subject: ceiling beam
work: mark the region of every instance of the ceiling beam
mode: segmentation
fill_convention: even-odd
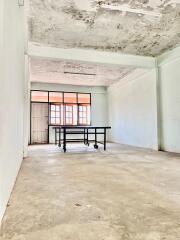
[[[28,55],[31,57],[47,59],[54,60],[60,60],[75,61],[91,63],[99,64],[118,65],[127,67],[128,66],[142,68],[148,68],[150,69],[155,67],[156,65],[156,59],[152,57],[149,57],[132,55],[117,53],[108,52],[95,50],[74,49],[67,49],[48,47],[38,46],[35,44],[30,42],[28,46]]]

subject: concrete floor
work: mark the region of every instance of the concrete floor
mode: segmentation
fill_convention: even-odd
[[[72,145],[66,154],[60,153],[58,148],[52,145],[47,146],[32,146],[29,150],[29,157],[24,160],[13,192],[3,222],[0,239],[25,240],[118,240],[173,240],[180,239],[180,155],[167,153],[157,152],[125,146],[117,144],[110,144],[107,151],[100,150],[96,150],[79,145],[78,146]]]

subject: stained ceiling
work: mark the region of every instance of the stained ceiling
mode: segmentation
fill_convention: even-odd
[[[73,85],[96,86],[108,86],[124,78],[129,74],[137,69],[128,67],[128,68],[117,66],[107,66],[92,64],[72,62],[60,61],[54,61],[35,59],[31,59],[30,66],[31,71],[30,72],[30,78],[31,82],[43,82],[48,83],[69,84]]]
[[[29,40],[42,45],[65,48],[79,48],[94,49],[119,52],[147,56],[157,56],[169,49],[172,49],[180,44],[180,0],[30,0],[28,22],[29,20]]]

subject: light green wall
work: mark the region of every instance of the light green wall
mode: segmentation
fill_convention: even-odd
[[[180,153],[180,54],[178,59],[178,56],[174,59],[167,59],[161,64],[159,72],[160,82],[161,92],[160,90],[161,110],[161,149],[167,151]]]
[[[23,8],[19,8],[17,0],[1,0],[0,5],[0,21],[1,19],[0,28],[0,59],[1,63],[0,76],[0,148],[0,223],[4,213],[19,169],[23,158],[23,118],[24,96],[24,23]]]
[[[135,77],[135,74],[131,74],[131,76],[128,76],[124,84],[118,83],[113,85],[108,88],[109,116],[109,123],[112,127],[110,139],[115,142],[141,147],[156,149],[156,151],[158,147],[157,140],[157,122],[156,99],[156,69],[148,71],[147,73]]]

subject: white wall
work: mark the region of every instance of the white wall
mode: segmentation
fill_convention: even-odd
[[[19,8],[17,0],[1,0],[0,5],[0,48],[0,88],[0,158],[0,223],[1,221],[11,192],[23,157],[23,108],[24,86],[24,23],[23,8]]]
[[[31,85],[31,89],[34,90],[42,90],[57,91],[84,92],[91,93],[91,121],[92,125],[99,126],[104,126],[108,125],[108,121],[107,98],[107,91],[105,87],[92,87],[80,86],[76,86],[57,84],[37,83],[32,83]],[[50,133],[50,142],[54,143],[54,132],[51,128]]]
[[[157,149],[157,120],[156,107],[157,109],[156,100],[156,70],[151,70],[146,73],[139,75],[134,73],[127,77],[123,82],[121,81],[113,85],[108,88],[109,115],[109,122],[112,127],[112,130],[110,136],[111,141],[118,142],[124,144],[132,145],[142,147]]]
[[[179,57],[173,60],[168,61],[168,58],[166,58],[165,65],[163,62],[160,68],[159,72],[161,91],[161,125],[161,146],[162,150],[180,153],[180,50],[179,53]]]

